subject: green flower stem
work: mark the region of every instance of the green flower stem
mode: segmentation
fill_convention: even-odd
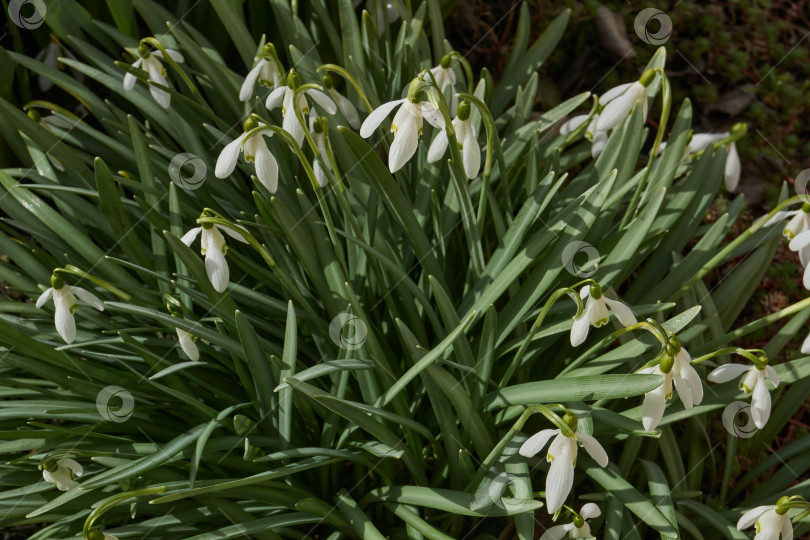
[[[156,486],[138,490],[121,493],[110,497],[94,508],[85,521],[83,528],[83,538],[87,539],[96,520],[107,511],[126,500],[146,495],[162,493],[166,491],[166,486]]]
[[[461,64],[464,71],[467,82],[468,91],[471,95],[474,91],[474,87],[475,87],[473,74],[472,67],[469,61],[462,55],[456,51],[452,51],[450,54],[451,58],[455,59]]]
[[[697,281],[703,277],[715,267],[719,264],[731,253],[757,231],[762,228],[764,224],[778,212],[789,205],[804,202],[803,196],[798,195],[789,198],[779,204],[767,214],[753,223],[749,228],[729,243],[705,264],[698,272],[688,279],[684,285],[674,294],[672,298],[678,298],[686,291]]]
[[[340,75],[348,81],[350,82],[362,101],[370,114],[374,109],[374,108],[356,79],[346,70],[340,66],[333,64],[325,64],[317,68],[317,71],[326,71],[335,73]]]
[[[524,338],[518,351],[513,358],[499,384],[499,388],[503,388],[511,378],[516,370],[522,365],[524,356],[533,338],[540,328],[546,316],[553,306],[556,301],[562,296],[573,292],[572,297],[577,304],[577,316],[581,315],[583,309],[581,297],[576,293],[575,288],[586,282],[583,282],[568,288],[562,288],[554,291],[540,312],[525,338]]]
[[[67,265],[63,268],[57,268],[52,272],[55,274],[63,274],[74,275],[91,282],[98,286],[103,288],[114,294],[125,301],[131,301],[131,295],[114,286],[106,281],[92,275],[84,271],[73,265]]]
[[[620,224],[619,229],[623,229],[637,213],[638,209],[636,208],[643,190],[645,190],[652,170],[653,163],[657,157],[664,134],[667,125],[672,103],[672,98],[671,87],[668,79],[663,70],[655,67],[655,71],[659,72],[662,80],[662,109],[658,128],[652,149],[649,156],[647,165],[643,176],[639,182]]]
[[[779,320],[810,307],[810,296],[798,302],[779,311],[761,318],[736,329],[697,348],[696,352],[711,351],[713,347],[719,346],[744,336],[750,333],[770,325]]]
[[[435,101],[445,121],[445,129],[452,158],[453,164],[456,168],[457,174],[450,173],[450,177],[458,196],[461,215],[470,248],[470,258],[474,273],[471,277],[479,276],[483,273],[485,265],[481,236],[477,223],[473,221],[473,207],[465,172],[464,172],[462,159],[452,122],[449,109],[443,95],[438,89],[434,76],[430,71],[424,71],[425,75],[430,77],[432,85],[426,89],[432,102]]]
[[[477,225],[481,234],[483,234],[484,221],[493,163],[493,151],[497,158],[501,172],[501,181],[506,183],[507,171],[500,140],[496,130],[494,120],[489,109],[485,103],[471,93],[458,93],[459,99],[465,99],[477,106],[481,115],[486,132],[486,154],[477,214]]]

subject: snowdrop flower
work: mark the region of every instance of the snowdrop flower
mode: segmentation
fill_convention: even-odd
[[[244,133],[225,146],[218,157],[215,169],[215,177],[224,179],[234,172],[240,151],[244,153],[245,161],[254,164],[256,176],[265,188],[271,193],[276,193],[278,182],[278,165],[275,158],[268,148],[263,136],[272,137],[272,131],[267,130],[253,131],[260,127],[266,126],[251,116],[243,125]]]
[[[703,397],[703,389],[702,382],[696,370],[691,364],[691,356],[673,335],[670,339],[670,345],[675,352],[674,357],[666,352],[659,365],[643,369],[638,373],[647,374],[656,374],[662,377],[662,384],[653,390],[646,393],[642,406],[642,423],[645,431],[653,431],[661,421],[667,401],[672,398],[673,384],[678,391],[679,397],[685,409],[690,410],[701,402]]]
[[[599,99],[599,104],[603,107],[596,125],[597,131],[605,132],[617,126],[632,110],[636,104],[642,104],[644,119],[647,115],[647,88],[657,76],[654,70],[647,70],[638,81],[617,86],[603,94]]]
[[[578,318],[575,318],[571,328],[570,339],[571,345],[576,347],[584,342],[587,337],[591,325],[598,328],[606,324],[609,319],[608,307],[612,310],[621,324],[628,326],[638,323],[631,310],[623,303],[617,300],[609,299],[603,295],[601,287],[597,284],[581,288],[580,297],[585,303],[584,309]]]
[[[200,357],[198,348],[194,341],[194,336],[188,332],[176,327],[176,331],[181,348],[188,358],[193,361],[198,361]]]
[[[239,97],[240,101],[247,101],[252,97],[256,82],[267,88],[278,87],[282,81],[282,73],[280,67],[280,62],[278,58],[273,44],[269,43],[263,46],[261,53],[254,58],[255,64],[253,68],[248,73],[241,87]]]
[[[40,308],[52,298],[55,309],[55,324],[57,332],[68,345],[75,340],[76,330],[74,315],[78,308],[75,297],[79,298],[99,311],[104,311],[104,305],[101,300],[92,293],[80,287],[66,285],[60,276],[53,274],[51,278],[51,287],[41,294],[36,303],[36,307]]]
[[[430,71],[438,86],[440,92],[444,93],[445,89],[449,86],[451,93],[451,101],[450,114],[455,116],[458,104],[458,97],[455,91],[456,75],[451,66],[451,56],[447,54],[442,57],[440,64],[430,69]]]
[[[36,55],[35,59],[54,69],[64,69],[64,64],[58,61],[59,57],[67,57],[72,59],[76,59],[74,55],[62,45],[54,34],[51,34],[49,44]],[[41,92],[46,92],[52,88],[55,84],[49,78],[44,75],[38,75],[38,86]],[[73,76],[81,82],[84,80],[84,75],[76,71],[71,69]]]
[[[598,131],[597,126],[600,115],[595,113],[592,117],[586,114],[573,117],[563,124],[560,129],[560,134],[567,135],[575,131],[586,121],[591,118],[585,132],[585,138],[592,142],[591,151],[592,157],[595,158],[599,156],[607,143],[608,135],[607,131]]]
[[[138,48],[138,54],[141,56],[131,66],[141,69],[148,72],[150,81],[167,87],[166,71],[159,59],[164,58],[163,53],[161,50],[150,51],[146,44],[141,43]],[[169,93],[159,88],[155,84],[150,84],[149,87],[151,95],[158,104],[165,109],[169,107],[171,98]],[[130,91],[134,88],[137,78],[134,74],[128,72],[124,75],[123,86],[126,91]],[[166,53],[175,62],[182,63],[184,59],[181,53],[170,49],[166,49]]]
[[[83,466],[71,458],[62,458],[55,462],[51,459],[46,460],[40,467],[42,469],[43,477],[45,481],[56,485],[57,489],[61,491],[67,491],[79,485],[74,479],[82,476],[83,472]]]
[[[188,246],[201,234],[201,254],[205,255],[205,267],[211,284],[217,292],[223,292],[226,288],[229,281],[229,268],[225,256],[228,248],[224,237],[220,231],[224,232],[234,239],[243,243],[248,243],[239,233],[228,227],[210,223],[203,223],[201,227],[196,227],[190,230],[181,238],[182,242]]]
[[[541,536],[540,540],[561,540],[566,537],[571,538],[593,538],[589,525],[585,520],[595,518],[600,516],[601,512],[598,506],[594,503],[587,503],[581,509],[579,514],[575,514],[572,522],[566,524],[553,526],[546,530],[544,534]]]
[[[776,372],[771,366],[767,365],[761,368],[742,364],[726,364],[715,369],[706,377],[709,381],[717,383],[725,383],[742,375],[739,386],[744,392],[752,394],[751,405],[751,412],[752,418],[757,428],[762,429],[768,421],[771,410],[771,399],[766,380],[772,382],[775,388],[779,383],[779,378]]]
[[[364,138],[369,138],[386,117],[398,106],[400,106],[392,122],[391,130],[394,134],[394,139],[389,151],[389,170],[393,173],[399,170],[415,154],[418,144],[418,139],[422,132],[423,120],[427,120],[429,124],[440,129],[444,129],[444,119],[438,110],[430,103],[426,101],[419,101],[417,97],[418,93],[424,86],[424,82],[417,78],[411,82],[407,97],[382,104],[369,115],[363,123],[360,129],[360,135]]]
[[[800,209],[791,211],[779,211],[762,226],[766,227],[770,226],[789,217],[790,219],[783,229],[783,234],[789,241],[803,233],[810,231],[810,203],[804,203]],[[807,265],[804,261],[809,259],[804,259],[802,264]],[[800,257],[802,257],[802,252],[799,252]]]
[[[553,514],[562,506],[570,491],[573,484],[575,462],[578,448],[577,443],[581,444],[589,455],[603,468],[608,464],[608,456],[599,442],[593,436],[576,431],[573,436],[566,435],[559,429],[545,429],[528,438],[519,449],[520,455],[530,458],[537,454],[553,438],[546,457],[547,462],[551,463],[546,480],[545,493],[547,507],[549,514]],[[563,420],[574,432],[577,424],[577,417],[571,413],[567,413]]]
[[[787,508],[780,508],[778,505],[788,498],[783,496],[776,505],[766,505],[757,507],[750,510],[743,515],[738,522],[736,528],[742,530],[755,524],[757,535],[756,533],[755,540],[779,540],[781,534],[782,540],[793,540],[793,530],[791,522],[787,514]]]
[[[738,185],[741,172],[741,162],[737,151],[735,142],[732,141],[729,145],[729,149],[727,154],[724,172],[724,180],[726,188],[730,192],[735,190]],[[695,154],[703,151],[710,146],[731,136],[729,132],[715,134],[707,133],[694,134],[691,139],[687,148],[687,154]],[[659,147],[659,151],[663,151],[666,145],[664,141]]]
[[[312,110],[310,116],[310,132],[316,147],[327,169],[331,171],[332,167],[328,155],[326,145],[326,118],[318,118]],[[313,171],[320,187],[325,187],[328,183],[328,179],[321,164],[321,159],[313,158]]]
[[[473,179],[477,177],[480,168],[481,156],[480,148],[476,139],[474,128],[470,120],[471,105],[465,99],[458,108],[458,115],[452,122],[458,144],[462,153],[462,163],[466,174],[469,179]],[[445,130],[441,130],[432,143],[428,150],[427,161],[432,163],[440,159],[446,152],[449,140]]]
[[[271,92],[266,101],[266,106],[269,111],[281,105],[283,119],[282,128],[293,137],[300,147],[305,136],[304,128],[298,120],[293,105],[294,90],[300,85],[300,80],[294,69],[289,72],[287,79],[287,85],[277,87]],[[319,90],[310,88],[298,95],[297,105],[305,119],[309,113],[309,106],[305,96],[310,97],[328,113],[333,115],[337,110],[337,106],[328,96]]]
[[[322,78],[322,83],[328,94],[336,104],[338,109],[353,129],[358,129],[360,125],[359,113],[352,102],[334,88],[334,82],[330,74],[326,73]]]

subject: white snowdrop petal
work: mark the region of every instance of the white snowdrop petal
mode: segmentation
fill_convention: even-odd
[[[766,379],[773,383],[775,387],[779,384],[780,380],[778,374],[772,366],[768,365],[765,368],[765,375]]]
[[[279,86],[272,91],[268,96],[265,103],[267,109],[271,110],[280,106],[283,102],[285,95],[286,91],[288,90],[288,86]]]
[[[63,299],[57,302],[55,298],[55,325],[57,332],[67,344],[71,344],[75,340],[76,330],[75,322],[73,313],[71,313],[70,308]]]
[[[206,252],[205,265],[208,277],[214,289],[218,292],[223,292],[227,287],[229,280],[229,270],[227,262],[222,251],[209,243],[209,246]]]
[[[385,118],[389,115],[392,110],[404,102],[404,99],[400,99],[382,104],[369,114],[369,115],[362,124],[360,128],[360,134],[362,138],[367,138],[378,128]]]
[[[611,89],[606,92],[600,97],[598,101],[600,105],[605,105],[607,104],[624,93],[633,83],[625,83],[617,86]]]
[[[662,419],[665,410],[666,400],[666,388],[662,381],[661,385],[645,395],[642,406],[642,425],[646,431],[651,431],[655,429]]]
[[[741,172],[741,165],[739,156],[735,144],[731,143],[725,164],[724,177],[726,189],[731,192],[735,191],[739,183]]]
[[[760,516],[766,512],[775,508],[775,505],[763,505],[752,509],[743,514],[736,525],[737,530],[742,530],[749,527],[755,523]]]
[[[262,65],[262,61],[259,61],[248,73],[240,89],[239,100],[242,101],[247,101],[252,97],[255,85],[256,82],[261,73]]]
[[[38,298],[35,304],[36,308],[40,308],[44,305],[52,298],[53,292],[52,286],[42,293]]]
[[[782,540],[793,540],[793,529],[791,521],[787,517],[787,515],[783,515],[781,522],[781,528]]]
[[[176,331],[181,348],[188,358],[193,361],[198,361],[200,356],[198,348],[193,339],[191,334],[177,327]]]
[[[577,432],[576,435],[578,439],[582,442],[583,446],[589,455],[602,467],[607,466],[609,459],[602,445],[592,436],[588,434]]]
[[[102,301],[94,294],[90,292],[83,288],[74,286],[70,286],[69,289],[76,296],[99,311],[104,311],[104,305]]]
[[[337,111],[337,107],[334,101],[328,96],[322,92],[316,89],[309,89],[305,91],[307,95],[308,95],[329,114],[335,114]]]
[[[603,297],[606,303],[611,309],[616,316],[620,323],[626,327],[637,323],[636,318],[628,306],[627,306],[622,302],[617,300],[613,300],[606,297]]]
[[[707,375],[707,379],[712,382],[717,383],[723,383],[728,382],[739,377],[749,369],[749,366],[742,364],[726,364],[715,369]]]
[[[71,471],[76,477],[81,477],[83,474],[83,468],[81,464],[70,458],[62,458],[57,462],[60,467],[64,467]]]
[[[448,148],[449,140],[445,131],[440,131],[436,136],[430,146],[427,155],[427,162],[432,163],[437,161],[442,158]]]
[[[408,120],[398,130],[395,135],[389,151],[389,169],[392,174],[402,168],[415,153],[418,145],[418,135],[416,123],[412,118]]]
[[[270,193],[275,193],[278,185],[278,165],[275,158],[261,138],[261,143],[257,145],[254,166],[255,164],[256,175],[258,179]],[[245,240],[240,234],[239,239],[244,242]]]
[[[433,127],[439,129],[444,129],[445,125],[444,118],[438,109],[428,102],[422,102],[419,105],[422,117]]]
[[[481,156],[480,149],[474,135],[472,135],[472,126],[468,130],[467,134],[463,143],[463,148],[462,157],[465,171],[468,178],[473,179],[477,177],[480,168]]]
[[[195,227],[190,230],[184,234],[181,240],[186,246],[190,246],[201,232],[203,227]]]
[[[586,503],[581,509],[579,513],[585,519],[590,519],[598,517],[601,515],[601,511],[598,505],[594,503]]]
[[[765,382],[764,376],[761,376],[755,385],[753,390],[751,402],[751,412],[752,418],[757,428],[762,429],[766,424],[769,418],[771,410],[771,397]]]
[[[582,344],[587,338],[590,326],[589,311],[591,309],[590,304],[586,304],[585,308],[579,318],[576,318],[572,324],[570,336],[570,342],[572,346],[576,347]]]
[[[544,447],[553,436],[559,434],[560,430],[556,429],[545,429],[528,438],[521,446],[519,450],[520,455],[527,457],[533,457]]]
[[[560,452],[556,455],[551,463],[546,479],[545,494],[548,513],[553,514],[562,506],[569,494],[573,483],[574,473],[574,466],[573,462],[576,455],[576,444],[571,438],[560,435],[558,437],[569,439],[559,445]]]
[[[218,178],[225,178],[233,172],[236,166],[243,142],[245,138],[245,133],[241,135],[225,146],[218,157],[215,168],[215,176]]]

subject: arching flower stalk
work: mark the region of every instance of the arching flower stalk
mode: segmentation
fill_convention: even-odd
[[[80,287],[66,285],[63,279],[54,272],[50,278],[51,286],[40,295],[36,303],[36,308],[42,308],[49,300],[53,300],[55,311],[54,319],[57,332],[68,345],[75,341],[76,330],[74,314],[78,309],[75,296],[100,311],[104,311],[104,303],[92,293]]]
[[[255,63],[253,67],[248,73],[241,87],[239,97],[240,101],[248,101],[253,95],[256,83],[267,88],[275,88],[282,84],[283,78],[283,69],[273,44],[269,43],[264,45],[261,53],[254,58]]]
[[[146,71],[149,75],[150,81],[157,83],[163,86],[168,86],[168,82],[166,78],[166,71],[159,59],[164,58],[163,52],[159,50],[150,51],[149,47],[145,43],[141,43],[138,48],[139,57],[131,66]],[[164,90],[153,84],[149,84],[150,93],[156,102],[163,108],[169,108],[171,99],[171,95]],[[133,74],[128,72],[124,75],[123,86],[126,91],[132,90],[138,78]],[[166,53],[170,56],[172,60],[178,63],[185,62],[181,53],[170,49],[166,49]]]
[[[392,122],[391,130],[394,134],[394,139],[389,150],[389,170],[393,173],[401,169],[415,153],[418,145],[418,140],[422,132],[423,120],[427,120],[429,124],[439,129],[444,129],[444,120],[440,112],[429,102],[419,100],[425,85],[423,80],[416,78],[410,84],[407,98],[384,103],[372,112],[363,123],[360,129],[360,135],[364,138],[370,137],[380,124],[396,108],[400,106]]]
[[[293,106],[295,91],[301,83],[298,75],[293,68],[287,75],[287,84],[274,89],[267,98],[266,105],[268,111],[281,106],[283,119],[282,128],[293,137],[300,147],[305,137],[304,128],[297,118]],[[310,108],[306,98],[308,96],[328,113],[333,114],[337,111],[337,107],[331,98],[318,89],[310,88],[297,95],[296,104],[301,111],[304,118],[308,116]]]
[[[476,137],[474,128],[470,119],[471,107],[470,103],[465,100],[458,107],[458,114],[452,123],[462,157],[463,165],[466,175],[470,179],[476,178],[480,169],[481,159],[481,152]],[[428,150],[427,161],[432,162],[438,161],[446,152],[449,142],[446,130],[440,130]]]

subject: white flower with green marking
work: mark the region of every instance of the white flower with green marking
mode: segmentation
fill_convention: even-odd
[[[463,101],[458,108],[458,116],[452,120],[452,124],[457,142],[462,155],[462,163],[466,176],[470,179],[476,178],[480,169],[481,159],[481,153],[470,117],[471,108],[469,102]],[[427,161],[432,163],[438,161],[447,151],[449,141],[446,130],[440,130],[428,150]]]
[[[201,254],[205,256],[205,265],[207,274],[212,285],[217,292],[223,292],[226,288],[229,281],[229,269],[225,255],[227,251],[227,245],[222,232],[234,239],[243,243],[247,243],[243,236],[231,228],[205,222],[201,227],[192,228],[180,240],[189,247],[199,234],[201,238]]]
[[[572,522],[566,524],[551,526],[540,538],[540,540],[562,540],[567,537],[571,539],[580,538],[594,538],[587,520],[601,516],[601,512],[598,506],[594,503],[586,503],[580,510],[578,514],[574,514]]]
[[[660,386],[646,393],[642,406],[642,423],[645,430],[650,431],[656,428],[662,419],[667,401],[672,398],[673,384],[685,409],[690,410],[696,405],[700,404],[703,398],[703,385],[699,375],[691,363],[691,357],[686,349],[680,346],[676,338],[670,338],[675,352],[674,356],[666,352],[659,365],[654,366],[640,370],[640,374],[655,374],[661,376],[663,380]]]
[[[36,308],[42,308],[49,300],[53,300],[55,311],[54,321],[57,332],[68,345],[75,341],[76,329],[74,315],[78,308],[76,296],[99,311],[104,311],[104,304],[97,296],[83,288],[79,287],[66,285],[61,277],[55,274],[51,278],[51,286],[40,295],[36,303]]]
[[[263,137],[272,137],[272,131],[262,129],[265,125],[251,117],[243,124],[244,133],[225,146],[217,159],[214,175],[218,178],[225,178],[232,174],[236,166],[239,154],[243,152],[246,162],[254,164],[257,178],[270,193],[275,193],[278,185],[278,165],[276,159],[270,151]]]
[[[739,520],[736,527],[740,531],[754,525],[756,532],[755,540],[779,540],[781,535],[781,540],[793,540],[793,528],[786,508],[781,508],[777,505],[764,505],[752,509],[745,513]],[[788,497],[783,497],[780,502]]]
[[[150,81],[164,86],[168,86],[168,82],[166,78],[166,71],[160,59],[164,58],[163,52],[159,50],[151,51],[146,44],[141,43],[138,48],[138,53],[140,56],[132,65],[136,68],[142,69],[148,73]],[[171,95],[164,90],[153,84],[149,84],[150,93],[156,102],[163,108],[169,108],[171,99]],[[134,88],[137,78],[134,74],[128,72],[124,75],[123,86],[126,91],[130,91]],[[166,54],[175,62],[180,63],[184,62],[184,56],[176,50],[166,49]]]
[[[283,74],[280,68],[280,64],[273,44],[266,44],[259,55],[254,58],[255,63],[252,69],[248,73],[241,87],[239,97],[240,101],[248,101],[253,95],[256,83],[267,88],[272,88],[280,86],[283,80]]]
[[[81,477],[83,473],[83,466],[71,458],[62,458],[54,462],[52,459],[46,460],[41,466],[43,479],[47,482],[55,484],[58,490],[63,491],[67,491],[79,485],[75,478]]]
[[[283,119],[282,128],[293,137],[300,147],[305,137],[304,128],[299,121],[295,113],[293,105],[295,90],[300,84],[299,78],[295,70],[291,70],[287,77],[287,85],[276,87],[265,100],[268,111],[281,106]],[[310,88],[298,94],[296,105],[301,112],[305,120],[309,114],[310,109],[306,97],[310,98],[328,113],[333,114],[337,111],[337,107],[333,100],[321,91],[314,88]]]
[[[739,385],[740,389],[747,393],[751,394],[751,416],[757,428],[762,429],[766,424],[769,418],[771,410],[771,396],[766,381],[770,381],[776,388],[780,382],[777,372],[768,364],[761,367],[741,364],[726,364],[715,369],[706,377],[709,381],[717,383],[724,383],[741,376]]]
[[[585,285],[580,292],[580,297],[585,303],[583,310],[579,317],[575,318],[571,328],[570,341],[572,346],[577,346],[583,343],[587,337],[591,326],[598,328],[606,324],[610,318],[608,308],[613,311],[620,323],[626,326],[638,323],[631,310],[621,301],[609,299],[605,297],[599,285]]]

